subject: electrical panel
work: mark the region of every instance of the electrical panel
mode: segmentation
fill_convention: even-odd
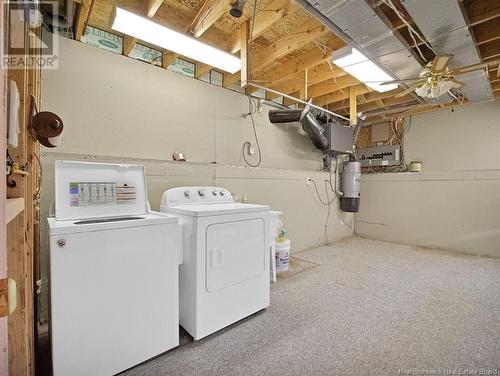
[[[375,147],[362,149],[358,150],[357,154],[363,168],[372,166],[376,167],[383,166],[391,166],[398,165],[401,161],[401,157],[400,150],[399,146],[395,145],[386,145]]]
[[[354,131],[355,127],[337,125],[333,123],[329,123],[326,127],[325,134],[329,142],[329,150],[334,154],[353,154],[353,139]]]

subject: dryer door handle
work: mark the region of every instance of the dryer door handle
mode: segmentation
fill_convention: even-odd
[[[219,267],[222,261],[222,251],[219,249],[211,249],[210,254],[210,262],[211,268],[214,268]]]

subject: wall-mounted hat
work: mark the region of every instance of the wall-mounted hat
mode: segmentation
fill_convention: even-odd
[[[63,131],[64,127],[62,119],[57,115],[51,112],[44,111],[38,113],[34,115],[31,121],[31,128],[33,136],[40,142],[43,146],[51,148],[56,147],[60,145]]]

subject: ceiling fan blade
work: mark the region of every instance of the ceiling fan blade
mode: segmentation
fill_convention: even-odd
[[[434,58],[431,68],[431,73],[436,74],[443,73],[446,69],[447,68],[449,63],[453,56],[452,54],[442,54],[444,55],[439,55]]]
[[[484,62],[470,65],[454,69],[448,72],[451,75],[457,75],[488,68],[488,67],[492,67],[497,66],[500,64],[500,58]]]
[[[402,83],[418,81],[422,79],[422,77],[413,77],[415,78],[410,78],[398,80],[386,81],[381,83],[381,85],[386,85],[398,83]]]
[[[415,84],[410,87],[402,92],[397,94],[394,98],[398,98],[404,96],[413,91],[418,87],[426,81],[422,81]]]
[[[452,87],[456,89],[459,89],[463,87],[464,86],[464,82],[463,84],[462,82],[455,79],[452,79],[451,81],[453,86]]]

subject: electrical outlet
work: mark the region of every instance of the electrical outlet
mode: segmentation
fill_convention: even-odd
[[[312,183],[313,179],[309,177],[307,178],[306,179],[306,183],[305,181],[306,185],[310,185]]]
[[[253,140],[251,143],[250,141],[249,148],[249,155],[251,155],[255,154],[255,143]]]

